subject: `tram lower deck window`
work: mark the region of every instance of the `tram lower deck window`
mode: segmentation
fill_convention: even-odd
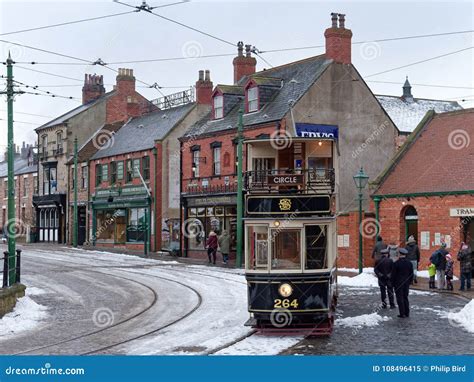
[[[271,269],[301,269],[301,230],[272,230],[272,242],[273,240]]]
[[[326,225],[305,225],[306,251],[306,260],[305,269],[322,269],[327,267],[327,262],[328,234]]]

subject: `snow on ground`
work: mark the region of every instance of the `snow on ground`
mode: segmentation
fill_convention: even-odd
[[[374,313],[351,317],[342,318],[335,321],[335,326],[352,327],[360,328],[363,327],[371,327],[379,325],[381,322],[390,320],[392,318],[385,316],[381,316],[374,312]]]
[[[417,277],[424,278],[429,278],[428,270],[422,270],[420,271],[421,270],[417,271]],[[453,280],[460,280],[455,276],[454,275]],[[436,276],[435,279],[437,279]]]
[[[34,302],[28,295],[19,299],[13,311],[7,314],[0,319],[0,338],[4,339],[22,332],[34,329],[43,321],[48,317],[47,308]]]
[[[341,272],[355,273],[359,273],[359,270],[355,268],[351,268],[339,267],[336,269]],[[374,273],[374,268],[372,267],[367,267],[363,268],[363,273]]]
[[[339,285],[354,287],[364,287],[362,288],[377,287],[378,285],[378,280],[374,274],[364,272],[355,276],[351,277],[345,276],[338,276],[337,281]]]
[[[472,300],[467,304],[458,312],[450,312],[447,316],[450,322],[457,324],[461,326],[469,332],[474,333],[474,300]]]
[[[289,348],[297,344],[305,338],[303,337],[281,336],[271,336],[253,335],[235,344],[216,353],[216,355],[276,355]]]

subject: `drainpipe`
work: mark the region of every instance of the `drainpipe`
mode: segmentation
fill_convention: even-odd
[[[377,223],[376,226],[376,235],[380,234],[379,233],[380,222],[379,219],[379,210],[381,198],[379,196],[375,196],[374,198],[375,208],[375,218]]]

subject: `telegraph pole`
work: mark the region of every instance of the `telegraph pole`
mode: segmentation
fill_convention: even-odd
[[[15,92],[13,86],[13,61],[9,52],[7,63],[7,111],[8,131],[7,135],[8,145],[7,161],[8,171],[8,216],[8,223],[7,227],[8,237],[8,249],[9,257],[8,261],[9,267],[9,285],[13,285],[16,280],[15,272],[16,266],[15,252],[16,248],[15,225],[15,211],[14,207],[15,203],[14,176],[14,145],[13,122],[13,100]]]
[[[237,134],[237,155],[238,159],[237,164],[237,230],[236,263],[236,267],[242,267],[243,238],[243,146],[243,107],[239,111],[239,116]]]
[[[77,249],[78,241],[78,204],[77,206],[78,200],[78,191],[77,193],[78,187],[78,144],[77,137],[75,137],[74,142],[74,199],[73,222],[73,247]]]

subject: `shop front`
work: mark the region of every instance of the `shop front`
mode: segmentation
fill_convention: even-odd
[[[66,194],[53,194],[51,195],[33,195],[33,204],[36,210],[37,234],[36,240],[40,242],[57,243],[65,243],[65,222],[66,200]]]
[[[91,245],[105,247],[123,248],[133,250],[142,250],[146,252],[150,250],[154,250],[153,222],[153,213],[150,199],[144,187],[129,187],[97,190],[95,194],[92,198],[92,232],[90,238]]]
[[[236,194],[230,195],[221,195],[191,196],[183,198],[184,208],[184,219],[182,229],[184,252],[184,256],[206,258],[206,241],[211,230],[215,231],[219,236],[225,230],[229,233],[230,237],[231,251],[231,258],[234,256],[236,248],[237,214]]]

